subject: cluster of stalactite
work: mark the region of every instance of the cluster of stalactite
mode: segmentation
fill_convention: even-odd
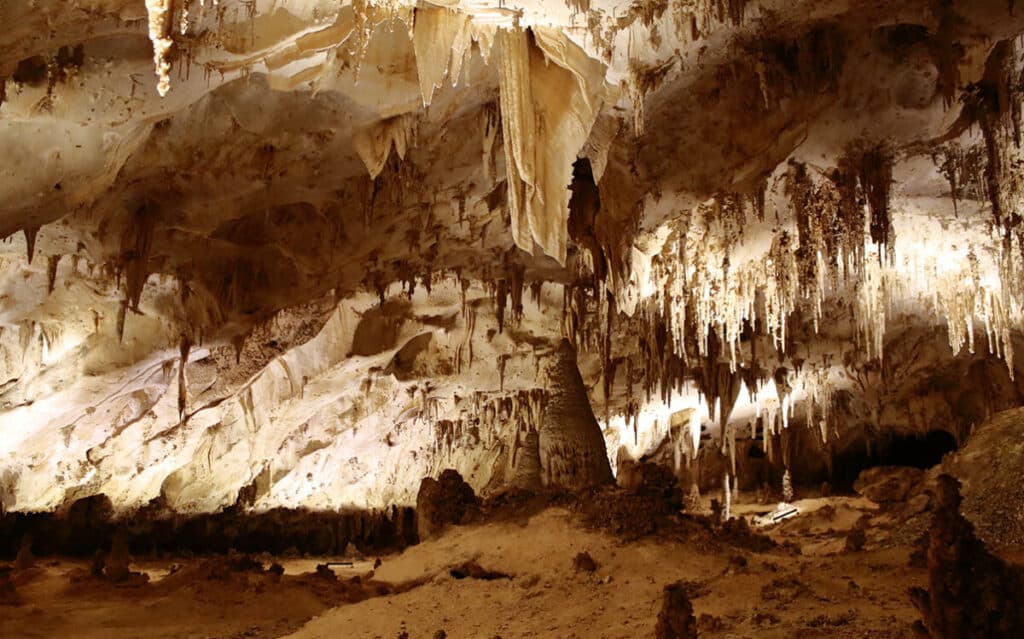
[[[728,88],[742,92],[743,104],[756,105],[760,111],[776,111],[783,100],[801,95],[812,95],[835,91],[847,54],[847,42],[842,30],[835,24],[822,24],[796,36],[784,36],[766,37],[760,34],[738,42],[740,53],[735,60],[722,67],[719,72],[722,81]]]
[[[959,205],[962,200],[986,201],[989,197],[985,175],[987,164],[984,147],[979,145],[965,147],[957,142],[950,142],[942,145],[931,152],[933,161],[949,184],[950,192],[955,216],[959,216]]]
[[[457,401],[460,405],[458,418],[452,419],[438,419],[433,421],[435,453],[442,453],[450,455],[467,446],[482,446],[487,449],[508,436],[513,456],[525,433],[540,431],[547,394],[543,388],[527,390],[503,392],[477,391],[471,396]]]
[[[1024,98],[1024,79],[1021,74],[1021,56],[1013,39],[997,43],[987,61],[983,78],[965,89],[961,125],[978,125],[984,138],[986,160],[985,181],[995,223],[1004,230],[1007,249],[1014,240],[1022,247],[1020,207],[1024,190],[1024,176],[1018,159],[1022,134],[1022,102]]]

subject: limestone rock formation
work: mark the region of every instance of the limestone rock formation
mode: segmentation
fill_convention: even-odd
[[[943,467],[963,484],[963,512],[975,527],[978,537],[990,546],[1019,548],[1024,542],[1024,476],[1024,410],[1014,409],[999,413],[977,426],[965,445]]]
[[[537,491],[543,487],[543,480],[540,455],[540,433],[535,430],[530,430],[526,434],[513,462],[512,478],[507,482],[510,488],[527,491]]]
[[[445,469],[437,480],[427,477],[422,480],[416,501],[417,532],[422,541],[438,535],[446,526],[461,523],[465,517],[473,512],[477,505],[477,498],[472,489],[454,469]]]
[[[33,539],[31,534],[27,534],[23,536],[14,564],[14,568],[18,570],[27,570],[35,566],[35,559],[32,551]]]
[[[114,536],[110,553],[106,556],[104,564],[104,576],[109,580],[115,582],[120,582],[127,581],[131,576],[129,549],[126,536],[122,531]]]
[[[575,350],[568,341],[563,340],[557,349],[547,369],[549,388],[539,440],[540,457],[545,485],[574,489],[612,483],[613,478],[601,430],[592,410],[582,378],[577,367]]]
[[[262,526],[287,510],[321,513],[395,536],[391,512],[414,505],[421,479],[454,468],[477,493],[607,485],[622,461],[655,460],[704,494],[782,488],[785,476],[797,499],[824,482],[844,492],[865,466],[903,464],[899,441],[949,441],[948,451],[994,413],[1024,404],[1020,357],[1024,302],[1019,144],[1024,11],[1003,0],[870,3],[827,0],[574,1],[222,0],[218,2],[9,0],[0,4],[0,35],[0,237],[0,437],[0,514],[59,513],[104,494],[117,518],[157,503],[162,517],[251,516]]]

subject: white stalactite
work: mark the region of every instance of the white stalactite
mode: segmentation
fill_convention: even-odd
[[[168,56],[174,40],[170,37],[172,0],[146,0],[146,6],[148,17],[149,35],[153,48],[153,56],[156,76],[158,77],[157,90],[161,97],[166,95],[170,87],[170,72],[171,66]]]

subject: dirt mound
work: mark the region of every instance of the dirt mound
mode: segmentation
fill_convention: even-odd
[[[670,501],[657,495],[645,494],[617,489],[596,489],[579,496],[570,507],[580,513],[587,527],[601,529],[630,540],[677,529],[682,518],[677,507]]]

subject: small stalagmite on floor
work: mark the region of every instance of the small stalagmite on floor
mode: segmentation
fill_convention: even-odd
[[[655,634],[655,639],[697,639],[697,622],[693,612],[693,608],[682,582],[676,582],[664,587],[662,606],[658,618]]]

